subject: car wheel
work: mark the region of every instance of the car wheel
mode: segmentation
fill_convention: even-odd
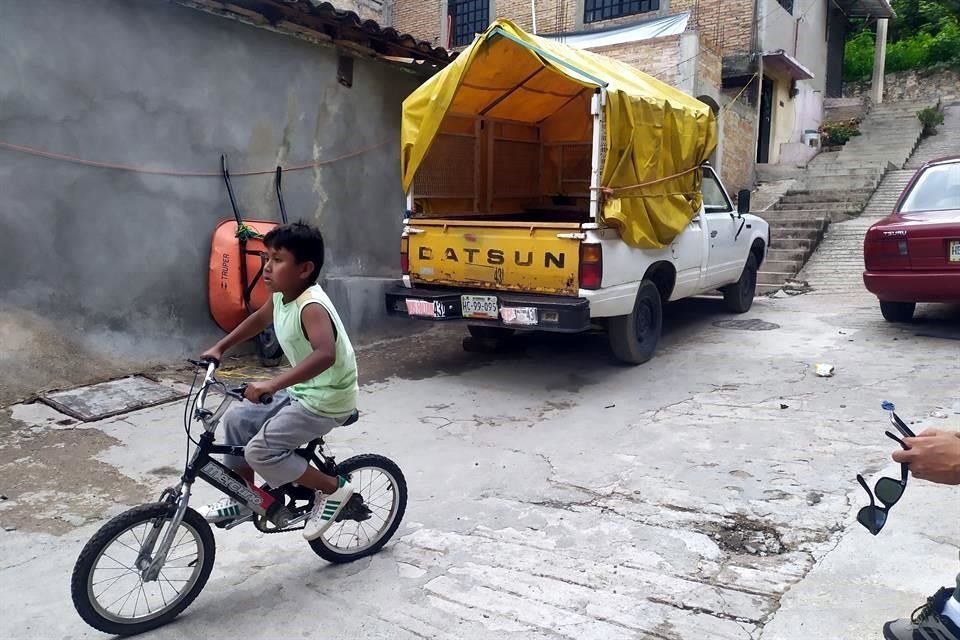
[[[881,312],[885,320],[892,322],[908,322],[912,320],[916,307],[916,303],[894,302],[880,301]]]

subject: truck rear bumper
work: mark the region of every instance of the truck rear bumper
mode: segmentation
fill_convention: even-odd
[[[386,309],[388,314],[401,315],[424,320],[443,321],[463,321],[472,325],[567,333],[581,332],[590,328],[590,307],[587,299],[574,297],[528,295],[491,291],[471,291],[452,289],[437,289],[413,288],[398,285],[386,291]],[[498,319],[464,316],[463,295],[497,298]],[[509,320],[510,310],[535,309],[535,325]],[[426,314],[427,305],[418,303],[429,303],[433,310],[432,316]],[[529,312],[522,312],[526,317],[530,317]],[[411,314],[411,308],[415,308],[415,312]]]

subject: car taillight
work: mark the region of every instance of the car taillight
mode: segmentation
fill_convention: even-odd
[[[580,270],[579,275],[580,287],[584,289],[593,290],[601,288],[603,271],[602,248],[600,244],[581,244],[580,253]]]
[[[403,275],[409,274],[409,239],[406,235],[401,238],[401,255],[400,257],[401,271]]]
[[[905,233],[901,231],[874,231],[868,233],[864,244],[864,255],[865,267],[869,270],[895,269],[909,266],[909,244]]]

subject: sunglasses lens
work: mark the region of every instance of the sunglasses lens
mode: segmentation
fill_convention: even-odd
[[[902,496],[904,489],[903,485],[899,482],[890,478],[883,477],[879,480],[875,487],[875,492],[877,499],[888,507],[894,505]]]
[[[887,514],[883,510],[873,507],[868,506],[861,509],[857,518],[860,523],[870,531],[875,534],[879,532],[885,524]]]

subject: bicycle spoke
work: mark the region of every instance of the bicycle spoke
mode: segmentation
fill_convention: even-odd
[[[139,584],[125,594],[116,599],[115,601],[106,607],[107,609],[114,604],[119,601],[126,596],[126,598],[118,611],[118,615],[122,612],[127,602],[134,592],[138,590]]]
[[[135,568],[124,564],[112,557],[105,553],[103,553],[101,557],[105,557],[114,562],[121,566],[120,567],[131,570],[136,570]]]

